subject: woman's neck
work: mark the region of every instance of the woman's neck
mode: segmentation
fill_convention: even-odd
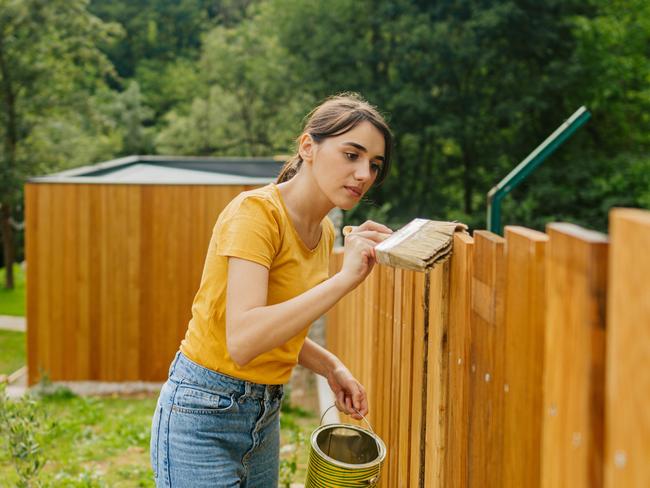
[[[320,229],[320,223],[333,207],[332,203],[326,197],[308,172],[304,171],[300,171],[293,178],[286,182],[277,185],[284,202],[296,227],[308,233],[315,232]]]

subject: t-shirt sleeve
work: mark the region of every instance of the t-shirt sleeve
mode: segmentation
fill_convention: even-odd
[[[280,240],[279,233],[279,225],[271,203],[261,198],[252,196],[245,198],[233,208],[231,208],[215,228],[218,255],[246,259],[262,265],[270,269],[271,265],[279,247]]]

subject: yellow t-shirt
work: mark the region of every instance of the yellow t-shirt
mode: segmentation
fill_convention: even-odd
[[[261,188],[240,193],[221,213],[215,225],[209,246],[199,289],[194,299],[191,318],[185,337],[180,346],[181,351],[193,361],[209,369],[241,379],[264,384],[283,384],[288,382],[307,334],[309,324],[305,324],[305,329],[283,345],[260,355],[243,367],[239,367],[230,357],[226,344],[226,322],[225,318],[228,263],[228,256],[246,259],[260,264],[269,269],[267,304],[270,305],[286,301],[305,292],[328,278],[329,257],[334,243],[334,228],[327,216],[323,221],[320,241],[314,249],[308,249],[295,229],[276,185],[270,184]]]

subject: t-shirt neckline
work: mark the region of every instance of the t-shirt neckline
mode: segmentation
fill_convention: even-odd
[[[289,213],[281,193],[276,183],[270,183],[275,192],[281,205],[289,226],[291,227],[293,235],[303,249],[304,250],[310,253],[314,253],[320,248],[322,243],[324,239],[324,225],[322,221],[320,225],[321,231],[318,243],[316,245],[313,249],[309,248],[303,240],[297,231]]]

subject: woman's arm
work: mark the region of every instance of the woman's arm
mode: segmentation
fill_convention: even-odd
[[[385,226],[368,221],[345,238],[345,251],[342,269],[332,277],[307,291],[282,303],[267,305],[268,281],[268,269],[258,263],[230,256],[228,263],[228,276],[226,306],[226,335],[229,354],[238,365],[243,366],[261,354],[282,345],[295,336],[333,306],[346,294],[364,280],[374,265],[374,246],[388,237]]]
[[[338,357],[309,338],[306,338],[298,358],[298,363],[317,374],[326,378],[338,367],[343,366],[343,364]]]
[[[336,398],[336,405],[339,410],[359,420],[368,413],[368,407],[367,396],[364,388],[341,361],[332,353],[307,337],[298,359],[299,364],[326,378]],[[355,409],[361,414],[356,414]]]
[[[268,286],[268,269],[261,265],[247,260],[230,257],[229,262],[226,314],[226,327],[227,345],[230,356],[238,365],[243,366],[259,355],[285,343],[326,312],[343,296],[354,287],[349,278],[339,273],[302,294],[284,302],[272,305],[266,305]]]

